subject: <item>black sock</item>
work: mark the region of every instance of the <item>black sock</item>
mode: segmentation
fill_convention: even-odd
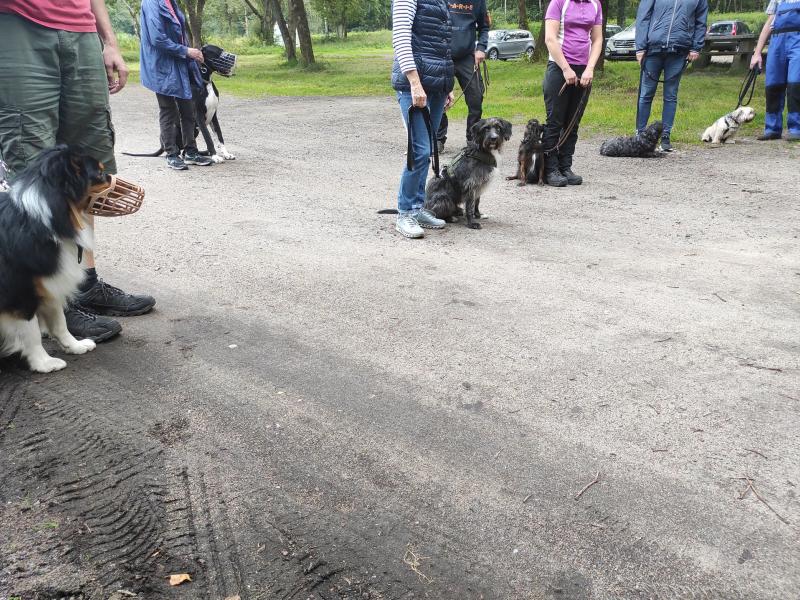
[[[96,284],[98,280],[97,273],[95,268],[85,269],[86,274],[86,278],[83,283],[79,287],[79,292],[86,292],[92,288]]]

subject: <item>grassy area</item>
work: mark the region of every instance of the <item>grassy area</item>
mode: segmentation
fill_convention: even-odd
[[[246,40],[216,40],[222,46],[240,54],[236,76],[229,79],[219,78],[215,80],[223,93],[247,97],[277,96],[392,96],[389,80],[392,61],[391,32],[352,33],[347,41],[316,39],[315,52],[319,64],[313,70],[287,64],[279,48],[258,47]],[[674,139],[680,142],[697,142],[701,132],[717,118],[735,107],[742,74],[727,74],[727,65],[713,65],[702,72],[689,69],[682,79]],[[581,128],[592,133],[613,134],[633,131],[639,70],[635,62],[609,62],[604,73],[597,76]],[[517,61],[493,61],[490,65],[490,87],[484,106],[484,114],[508,118],[519,124],[534,116],[543,121],[545,113],[542,96],[543,65]],[[763,78],[752,102],[758,116],[753,127],[762,127],[764,109]],[[126,46],[125,55],[137,78],[138,58],[135,46]],[[466,108],[462,100],[451,110],[454,118],[466,117]],[[661,104],[657,98],[653,113],[654,119],[660,115]]]

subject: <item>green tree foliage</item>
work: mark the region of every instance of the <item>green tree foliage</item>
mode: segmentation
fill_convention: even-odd
[[[358,23],[361,18],[361,15],[365,12],[366,4],[365,0],[311,0],[311,5],[314,11],[322,18],[324,23],[327,28],[335,29],[336,33],[342,38],[346,38],[349,27],[354,23]]]

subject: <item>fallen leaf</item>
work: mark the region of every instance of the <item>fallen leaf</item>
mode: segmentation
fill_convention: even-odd
[[[173,574],[169,576],[169,584],[172,586],[176,586],[181,584],[185,582],[191,582],[192,580],[189,574],[184,573],[182,574]]]

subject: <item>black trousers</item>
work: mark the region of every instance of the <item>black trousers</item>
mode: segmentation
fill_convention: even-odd
[[[160,140],[167,156],[172,156],[180,154],[180,148],[178,142],[178,127],[180,127],[182,145],[187,153],[197,153],[195,138],[195,120],[194,105],[192,100],[182,99],[156,93],[159,109]]]
[[[561,68],[554,62],[550,61],[547,67],[543,84],[544,98],[547,115],[547,119],[543,135],[543,144],[545,149],[555,146],[565,127],[569,125],[578,108],[585,89],[577,84],[566,87],[559,97],[559,93],[565,81]],[[547,170],[571,168],[573,155],[578,137],[578,128],[582,114],[578,118],[573,129],[557,152],[551,153],[545,156]],[[579,80],[585,68],[585,65],[571,65]]]
[[[481,119],[482,113],[483,91],[483,85],[480,71],[473,77],[475,66],[475,61],[473,53],[464,57],[453,60],[454,64],[455,77],[464,93],[463,98],[468,108],[467,128],[466,135],[467,141],[472,139],[471,127]],[[448,129],[448,119],[445,111],[443,115],[437,135],[437,139],[443,143],[446,141]]]

